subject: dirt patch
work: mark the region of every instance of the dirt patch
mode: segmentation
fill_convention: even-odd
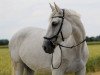
[[[86,75],[100,75],[100,72],[94,72],[93,73],[89,73]]]

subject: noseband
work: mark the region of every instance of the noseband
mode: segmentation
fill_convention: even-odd
[[[62,19],[60,27],[57,33],[58,34],[53,35],[55,36],[49,37],[44,37],[44,39],[46,39],[50,41],[52,45],[54,45],[55,47],[55,45],[51,40],[55,38],[57,39],[54,41],[57,41],[59,33],[60,35],[61,33],[62,41],[64,41],[64,38],[61,30],[63,25],[65,15],[65,11],[66,10],[62,9],[63,13],[63,16],[55,16],[51,18],[56,18],[57,17]],[[60,47],[69,48],[71,49],[78,46],[86,41],[86,37],[84,40],[75,45],[68,47],[69,46],[64,46],[60,44],[55,44],[58,45],[61,51],[61,61],[58,67],[54,67],[53,64],[53,52],[52,55],[52,60],[51,58],[52,67],[53,69],[57,69],[61,66],[62,62],[62,48]]]

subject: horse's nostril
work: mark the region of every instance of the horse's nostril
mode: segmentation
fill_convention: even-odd
[[[46,46],[43,46],[43,49],[46,50]]]

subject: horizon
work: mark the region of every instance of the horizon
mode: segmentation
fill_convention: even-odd
[[[10,39],[14,34],[15,33],[21,29],[27,27],[31,26],[33,27],[37,27],[47,29],[48,25],[49,16],[51,12],[51,10],[49,4],[50,2],[52,5],[54,1],[60,8],[63,8],[70,9],[74,10],[80,14],[81,14],[81,20],[84,26],[86,31],[86,35],[90,37],[92,36],[96,37],[94,36],[99,36],[100,34],[100,8],[99,10],[100,5],[100,1],[98,0],[87,0],[89,1],[85,0],[84,1],[82,0],[78,0],[74,1],[72,0],[68,1],[64,0],[63,1],[59,0],[38,0],[40,1],[32,0],[16,0],[18,1],[11,0],[7,1],[9,0],[4,0],[0,1],[0,8],[2,11],[0,13],[0,39]]]

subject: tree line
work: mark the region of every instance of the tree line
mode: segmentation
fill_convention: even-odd
[[[87,36],[86,39],[87,42],[100,41],[100,34],[99,36],[93,37],[91,37]],[[9,44],[9,40],[7,39],[0,39],[0,45],[8,45]]]
[[[8,45],[9,44],[9,40],[7,39],[0,39],[0,45]]]
[[[100,34],[99,36],[93,37],[88,37],[87,35],[86,40],[88,42],[99,41],[100,41]]]

